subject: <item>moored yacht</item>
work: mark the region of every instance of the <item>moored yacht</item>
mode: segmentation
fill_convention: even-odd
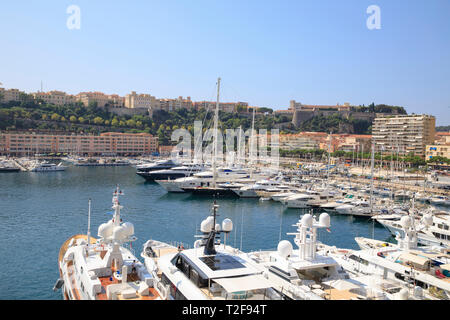
[[[367,249],[342,252],[335,252],[331,253],[349,273],[359,276],[363,274],[367,277],[371,277],[373,282],[388,280],[402,285],[402,289],[395,294],[395,299],[415,299],[448,300],[450,296],[450,257],[448,247],[427,247],[421,248],[417,246],[418,236],[413,216],[404,216],[400,220],[403,235],[397,234],[397,245],[388,245],[378,242],[358,240]]]
[[[89,208],[88,229],[87,235],[79,234],[71,237],[64,242],[59,251],[58,264],[60,276],[53,290],[62,289],[64,300],[152,300],[160,298],[158,293],[153,287],[153,279],[143,264],[135,257],[130,249],[125,247],[125,244],[136,240],[133,223],[122,222],[120,211],[123,207],[119,204],[119,196],[123,193],[117,188],[113,195],[113,203],[114,215],[112,219],[98,227],[98,239],[91,237],[90,232],[90,204]]]
[[[214,203],[212,214],[201,223],[200,231],[204,234],[195,242],[193,249],[174,248],[159,242],[150,242],[144,249],[142,255],[146,261],[146,265],[150,267],[154,274],[159,274],[156,287],[163,289],[159,292],[171,300],[185,299],[190,300],[203,300],[210,299],[214,300],[243,299],[259,300],[270,299],[282,299],[281,295],[273,288],[273,284],[263,276],[264,269],[260,267],[243,252],[226,244],[226,239],[232,228],[232,223],[230,219],[224,219],[222,225],[216,224],[218,204]],[[221,232],[225,235],[224,243],[219,242]]]
[[[175,192],[180,193],[185,192],[192,189],[202,187],[212,187],[214,181],[213,172],[208,170],[206,171],[198,172],[189,177],[180,178],[173,180],[154,180],[169,192]],[[250,176],[246,169],[223,167],[216,170],[217,174],[216,183],[237,182],[244,181],[248,181]]]
[[[44,161],[45,162],[38,162],[33,165],[30,169],[31,172],[47,172],[62,171],[66,170],[67,167],[62,165],[62,163],[59,163],[58,165]]]
[[[200,165],[192,164],[183,164],[185,165],[169,168],[171,169],[166,169],[146,171],[137,171],[137,174],[144,178],[148,181],[161,180],[172,180],[184,177],[189,177],[196,173],[203,171],[204,167]]]

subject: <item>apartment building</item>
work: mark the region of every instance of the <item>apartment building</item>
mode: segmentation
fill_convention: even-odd
[[[150,109],[148,108],[158,109],[159,107],[159,101],[153,96],[149,94],[138,94],[134,91],[130,92],[132,93],[126,95],[124,99],[124,107],[134,109],[139,108],[143,108]]]
[[[384,116],[375,118],[373,124],[372,133],[375,144],[376,152],[381,152],[383,151],[387,153],[392,151],[397,152],[401,155],[406,155],[410,153],[424,158],[426,145],[430,145],[434,143],[435,137],[435,117],[428,115],[397,115],[395,116]]]
[[[246,102],[224,102],[220,103],[219,101],[219,110],[225,112],[232,113],[237,111],[237,107],[240,106],[247,108],[248,108],[248,103]],[[194,106],[197,110],[202,108],[204,109],[215,110],[216,104],[216,102],[208,101],[199,101],[201,102],[196,102],[195,101]]]
[[[69,153],[89,156],[110,155],[116,155],[120,156],[149,154],[158,151],[158,138],[148,134],[142,133],[136,134],[110,132],[103,133],[98,136],[68,135],[51,135],[37,134],[15,133],[4,133],[0,134],[0,154],[16,156],[24,156],[33,155],[39,153]]]
[[[20,101],[20,98],[21,94],[25,94],[25,92],[21,91],[20,91],[17,89],[10,89],[0,88],[0,101],[3,102],[16,101]]]
[[[434,144],[426,146],[426,160],[432,159],[432,158],[437,156],[444,157],[450,159],[450,132],[437,132],[436,134],[436,138]]]
[[[327,139],[328,134],[324,132],[303,132],[296,134],[279,134],[279,148],[283,150],[306,149],[320,149],[321,144]]]
[[[158,99],[159,103],[159,109],[167,111],[173,111],[184,108],[185,109],[192,109],[193,105],[193,101],[192,103],[190,96],[185,99],[181,96],[177,97],[179,98],[173,99]]]
[[[107,95],[101,92],[82,92],[76,95],[76,100],[82,102],[84,106],[89,106],[89,103],[96,102],[98,107],[103,108],[107,105],[113,107],[124,107],[124,98],[119,96],[115,94]]]
[[[63,105],[72,103],[76,102],[76,97],[72,95],[69,95],[64,92],[60,91],[52,91],[48,92],[40,92],[32,93],[33,98],[42,100],[47,103],[58,105]]]

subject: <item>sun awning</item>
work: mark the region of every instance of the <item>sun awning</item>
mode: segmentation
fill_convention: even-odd
[[[411,262],[415,264],[420,266],[425,267],[430,260],[426,258],[417,256],[413,254],[405,253],[400,256],[400,258],[405,262]]]
[[[362,287],[350,281],[345,280],[341,279],[337,279],[339,280],[334,280],[323,282],[323,284],[327,285],[334,288],[338,290],[345,290],[358,289]]]
[[[450,264],[444,264],[439,266],[440,268],[445,270],[450,271]]]
[[[272,284],[265,278],[261,275],[250,275],[246,276],[229,278],[225,278],[213,279],[213,281],[217,283],[223,287],[227,292],[232,293],[230,292],[248,291],[252,290],[268,288],[272,287]]]

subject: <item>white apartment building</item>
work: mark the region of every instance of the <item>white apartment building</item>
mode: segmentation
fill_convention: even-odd
[[[372,136],[375,144],[376,152],[384,151],[386,153],[395,152],[404,155],[411,153],[418,156],[424,157],[426,145],[430,145],[434,144],[435,136],[435,117],[428,115],[399,115],[395,116],[385,116],[375,118],[372,127]]]

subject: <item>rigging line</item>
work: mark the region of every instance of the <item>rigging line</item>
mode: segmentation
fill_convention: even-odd
[[[242,248],[243,232],[243,219],[244,221],[243,216],[243,208],[242,206],[241,213],[241,236],[240,245],[240,249],[242,252]]]
[[[282,241],[281,240],[282,229],[283,213],[283,208],[284,207],[280,206],[280,225],[279,234],[279,238],[278,242]]]

